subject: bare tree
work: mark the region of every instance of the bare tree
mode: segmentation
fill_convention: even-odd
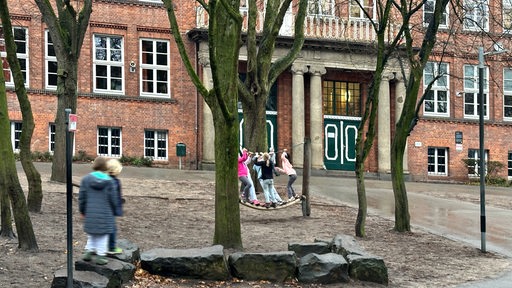
[[[66,181],[66,129],[65,108],[71,109],[72,113],[76,113],[77,101],[77,88],[78,62],[82,45],[92,11],[92,0],[87,0],[72,2],[68,0],[56,0],[55,5],[57,14],[52,6],[52,1],[34,0],[42,14],[43,20],[48,28],[54,47],[58,64],[57,94],[58,98],[57,110],[55,122],[56,129],[55,134],[55,148],[53,158],[51,180],[62,182]]]
[[[171,28],[183,62],[192,81],[212,111],[215,133],[215,219],[215,228],[213,243],[222,245],[229,249],[242,249],[238,187],[237,168],[237,154],[239,149],[238,140],[238,114],[237,110],[238,60],[241,38],[242,17],[239,13],[239,1],[211,0],[206,3],[201,0],[196,1],[207,11],[209,18],[208,34],[209,56],[213,81],[213,89],[209,90],[202,84],[189,59],[180,32],[176,16],[174,12],[174,0],[162,0],[167,9]]]
[[[30,218],[24,193],[19,182],[12,146],[10,142],[10,138],[5,136],[10,134],[6,132],[10,129],[10,125],[7,112],[5,82],[3,74],[0,79],[2,83],[0,89],[0,94],[3,102],[0,114],[5,115],[0,118],[1,125],[0,131],[4,132],[4,137],[1,137],[9,142],[8,144],[3,143],[2,148],[0,152],[2,160],[0,164],[0,180],[1,184],[9,196],[11,204],[19,240],[19,248],[23,250],[37,251],[38,247],[34,232]],[[25,164],[28,168],[32,167],[31,178],[39,174],[32,164],[30,157],[30,144],[34,123],[30,106],[24,87],[24,80],[22,75],[20,66],[16,57],[16,48],[6,0],[0,0],[0,16],[2,23],[7,54],[9,65],[14,76],[16,90],[22,111],[23,119],[23,124],[27,124],[27,129],[22,132],[23,150]],[[5,204],[1,208],[7,208]],[[39,186],[41,185],[39,176]],[[7,214],[6,217],[10,218]]]
[[[2,24],[5,33],[7,58],[14,81],[15,89],[22,115],[22,128],[19,145],[20,155],[20,161],[24,170],[28,183],[29,190],[27,200],[28,209],[32,212],[40,212],[43,195],[41,183],[41,176],[33,164],[31,152],[31,141],[35,125],[31,105],[27,95],[24,78],[20,65],[16,56],[16,46],[11,32],[12,27],[9,16],[9,11],[7,5],[1,12],[2,20]],[[1,0],[0,5],[6,4],[6,0]]]
[[[417,110],[419,90],[422,84],[423,74],[424,68],[430,57],[435,46],[438,29],[445,12],[449,0],[436,0],[435,3],[433,14],[424,33],[419,47],[415,47],[417,40],[412,30],[411,18],[424,6],[425,2],[418,4],[412,4],[409,1],[401,0],[399,9],[404,24],[405,51],[407,55],[409,70],[409,75],[404,75],[406,78],[406,93],[404,105],[402,112],[396,126],[395,135],[392,140],[391,155],[391,169],[393,188],[395,199],[395,230],[401,232],[411,231],[407,196],[403,172],[403,163],[404,153],[408,137],[412,128],[415,124],[415,117],[417,117]],[[418,104],[421,105],[422,101]]]
[[[358,129],[358,133],[356,143],[356,158],[355,169],[357,185],[358,203],[358,212],[355,225],[355,235],[361,237],[366,237],[365,225],[367,210],[366,191],[364,181],[364,163],[369,154],[374,142],[376,131],[376,123],[377,111],[379,100],[379,89],[385,68],[388,63],[391,56],[395,53],[403,33],[403,25],[394,38],[389,43],[386,36],[389,32],[390,28],[393,23],[394,1],[389,0],[384,2],[377,1],[376,6],[377,21],[375,21],[369,11],[365,9],[358,0],[359,6],[370,20],[377,36],[376,51],[376,66],[373,78],[370,84],[368,97],[365,104],[362,118]]]

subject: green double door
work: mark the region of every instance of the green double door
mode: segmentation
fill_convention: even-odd
[[[354,117],[332,116],[324,115],[324,164],[327,170],[339,170],[354,171],[355,169],[356,153],[356,141],[360,119],[359,117]]]

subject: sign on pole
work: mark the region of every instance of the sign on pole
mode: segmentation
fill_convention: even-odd
[[[69,114],[68,125],[68,131],[71,132],[75,132],[77,128],[77,118],[78,118],[76,114]]]

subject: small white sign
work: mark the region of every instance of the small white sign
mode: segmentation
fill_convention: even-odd
[[[75,132],[77,128],[77,118],[78,118],[76,114],[69,114],[68,125],[68,131],[71,132]]]
[[[415,142],[415,147],[421,147],[422,146],[422,142]]]
[[[461,144],[456,144],[456,151],[460,152],[463,151],[463,145]]]

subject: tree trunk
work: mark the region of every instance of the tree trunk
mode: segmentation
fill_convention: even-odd
[[[358,203],[358,211],[356,219],[355,230],[355,235],[359,237],[365,237],[366,235],[365,227],[367,214],[367,203],[365,186],[364,179],[364,166],[360,164],[356,172],[357,189]]]
[[[6,164],[7,191],[10,197],[19,243],[18,246],[21,250],[30,251],[37,251],[38,247],[29,214],[24,194],[19,181],[15,164],[13,157],[11,162],[9,159]]]
[[[7,161],[13,153],[10,134],[10,122],[8,116],[5,82],[3,73],[0,73],[0,197],[1,225],[0,236],[4,237],[13,238],[14,234],[12,224],[12,217],[7,189],[7,181],[5,165]],[[0,57],[0,67],[4,63]]]
[[[57,90],[58,100],[56,117],[55,122],[56,131],[55,132],[55,146],[52,165],[51,181],[66,182],[66,132],[67,130],[65,109],[70,108],[72,113],[76,113],[77,101],[77,59],[72,59],[72,57],[68,57],[64,63],[59,62],[59,71],[61,71],[58,76]],[[71,142],[71,146],[72,148],[74,139],[72,137]]]
[[[40,212],[42,200],[42,191],[40,175],[32,163],[31,146],[31,141],[35,125],[30,102],[25,88],[24,79],[16,54],[16,46],[12,32],[12,28],[7,5],[6,0],[1,0],[0,3],[0,17],[2,21],[2,26],[4,27],[5,41],[8,62],[15,82],[15,89],[22,115],[23,123],[20,139],[20,157],[23,168],[29,184],[29,191],[28,195],[31,200],[32,205],[31,207],[33,212]]]
[[[215,206],[215,225],[214,244],[220,244],[229,249],[242,250],[242,244],[240,222],[239,197],[238,188],[238,178],[233,175],[237,175],[238,167],[237,157],[239,149],[237,135],[238,128],[237,121],[228,122],[218,116],[215,122],[215,155],[216,163],[223,163],[223,165],[216,165]]]
[[[42,15],[42,19],[47,26],[52,39],[58,63],[58,68],[57,91],[58,101],[55,122],[56,127],[55,136],[55,146],[52,164],[51,180],[61,182],[66,182],[66,128],[65,109],[70,108],[72,113],[76,113],[77,101],[77,78],[78,60],[80,56],[80,52],[89,23],[90,16],[92,12],[92,0],[87,0],[79,1],[75,3],[70,1],[58,1],[59,5],[56,12],[50,1],[40,0],[34,0]]]
[[[255,107],[245,108],[243,112],[244,116],[244,134],[245,146],[249,151],[256,152],[267,152],[269,147],[268,147],[266,123],[266,95],[259,95],[255,97],[256,101]]]
[[[3,163],[0,163],[0,170],[2,170],[0,173],[5,174],[0,177],[0,204],[1,214],[0,212],[1,221],[0,236],[11,239],[15,238],[15,236],[12,225],[12,217],[9,199],[9,195],[7,194],[7,190],[5,172],[3,167]]]
[[[367,212],[367,205],[366,192],[364,182],[364,163],[372,147],[376,132],[376,121],[379,96],[379,90],[385,63],[382,59],[383,50],[379,50],[379,61],[370,87],[365,106],[364,113],[358,128],[358,134],[356,142],[356,158],[355,169],[357,185],[358,205],[358,213],[355,225],[355,234],[359,237],[366,237],[365,227]]]
[[[403,173],[403,158],[407,136],[399,135],[398,129],[393,141],[391,155],[391,169],[392,183],[395,201],[395,224],[394,229],[399,232],[406,232],[411,231],[410,222],[410,216],[408,208],[408,201],[406,188]]]
[[[10,198],[13,211],[16,228],[19,238],[19,248],[25,250],[36,251],[38,248],[31,221],[29,215],[24,194],[19,181],[14,157],[12,145],[10,141],[10,125],[8,116],[5,83],[3,73],[0,77],[0,135],[4,135],[0,139],[0,180],[3,193],[7,193]],[[10,213],[4,210],[8,210],[3,200],[6,196],[2,196],[2,216],[9,217]],[[1,233],[13,234],[8,231],[13,230],[6,226],[10,224],[6,224],[2,228],[6,230]],[[4,222],[10,219],[2,219],[2,226]],[[0,64],[2,64],[1,59]]]

